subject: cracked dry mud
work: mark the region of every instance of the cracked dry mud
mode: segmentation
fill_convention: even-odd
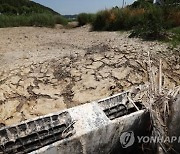
[[[121,92],[130,88],[130,87],[146,83],[148,81],[147,66],[148,59],[147,52],[150,52],[154,70],[158,72],[159,59],[162,58],[163,68],[163,86],[167,88],[172,88],[180,84],[180,55],[179,48],[172,49],[166,45],[155,42],[144,42],[138,39],[128,38],[128,33],[110,32],[89,32],[89,26],[72,29],[56,29],[26,27],[22,28],[12,28],[0,29],[0,66],[0,121],[1,125],[9,125],[13,124],[42,115],[68,108],[81,104],[102,98]]]

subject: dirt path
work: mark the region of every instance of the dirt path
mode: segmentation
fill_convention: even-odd
[[[163,71],[164,75],[163,86],[167,88],[172,88],[180,84],[180,54],[179,49],[172,49],[165,45],[162,45],[156,42],[144,42],[138,39],[129,39],[127,33],[111,32],[89,32],[89,26],[73,29],[64,29],[32,28],[12,28],[0,29],[0,104],[0,123],[7,125],[13,124],[31,118],[74,106],[94,100],[109,96],[127,89],[133,86],[145,83],[148,79],[147,70],[147,52],[151,52],[153,63],[153,68],[157,71],[160,57],[163,62]]]

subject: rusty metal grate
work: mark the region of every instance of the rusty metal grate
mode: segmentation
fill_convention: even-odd
[[[126,115],[128,111],[127,112],[127,107],[125,105],[121,104],[114,106],[110,108],[103,110],[108,118],[111,120],[112,120],[119,117]]]
[[[99,101],[98,102],[99,105],[102,109],[108,118],[111,120],[118,118],[127,114],[129,114],[137,111],[133,104],[129,102],[128,95],[131,93],[127,92],[125,92],[114,96],[108,97],[110,98],[103,99]],[[134,102],[139,109],[143,109],[144,106],[143,106],[141,102]]]
[[[128,102],[127,95],[127,93],[121,93],[123,94],[116,95],[102,100],[98,101],[98,103],[101,107],[105,113],[107,117],[111,120],[115,119],[116,118],[120,117],[127,114],[128,112],[127,106],[125,104],[129,103]]]
[[[18,125],[17,126],[7,127],[0,129],[0,154],[22,154],[26,153],[31,152],[45,146],[53,143],[60,140],[68,137],[72,135],[73,134],[69,132],[73,131],[72,120],[68,112],[64,112],[59,114],[50,116],[43,117],[33,121],[29,121]],[[64,135],[66,131],[67,135]]]

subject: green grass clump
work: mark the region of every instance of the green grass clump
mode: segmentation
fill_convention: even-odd
[[[123,9],[115,8],[114,9],[101,11],[97,13],[95,19],[92,24],[93,31],[94,30],[99,30],[97,31],[104,30],[112,31],[123,30],[129,30],[133,28],[135,26],[140,22],[142,17],[144,13],[144,9],[131,9],[127,8]]]
[[[55,15],[48,13],[33,13],[35,14],[23,15],[0,15],[0,28],[9,27],[29,26],[34,26],[43,27],[41,26],[48,27],[54,27],[56,23],[57,24],[67,25],[67,20],[63,17],[59,15]]]
[[[171,34],[172,35],[170,40],[167,42],[171,42],[169,43],[171,44],[175,47],[178,45],[180,45],[180,27],[175,27],[177,28],[170,29],[169,31]]]
[[[129,30],[132,32],[130,36],[133,37],[140,37],[144,39],[159,40],[166,40],[170,38],[168,35],[170,29],[177,28],[175,27],[180,27],[180,6],[175,4],[176,0],[165,0],[164,4],[160,6],[156,5],[154,5],[152,0],[137,0],[131,5],[124,8],[120,8],[116,7],[113,8],[108,10],[104,10],[100,11],[93,15],[93,19],[92,17],[90,21],[89,19],[89,14],[85,14],[85,13],[79,15],[78,17],[78,21],[80,26],[88,23],[91,23],[92,27],[92,30],[99,31],[120,31]],[[179,35],[176,33],[173,34],[177,35],[175,40],[179,40]],[[179,41],[174,41],[177,42]]]
[[[55,25],[55,18],[50,14],[36,14],[32,15],[28,17],[27,18],[27,19],[29,26],[35,26],[44,27],[42,26],[46,27],[44,26],[49,27],[54,27]]]
[[[92,21],[93,30],[107,30],[108,24],[109,24],[111,23],[107,23],[108,15],[109,17],[108,11],[104,10],[106,11],[101,11],[97,13],[93,22]]]
[[[56,25],[57,24],[67,25],[69,21],[69,20],[64,17],[59,15],[55,15],[54,17]]]
[[[56,25],[54,24],[59,24],[66,25],[68,21],[66,21],[68,20],[56,12],[49,8],[41,5],[32,1],[26,0],[20,0],[16,1],[12,0],[0,0],[0,28],[5,27],[9,27],[28,26],[38,26],[53,27]]]
[[[161,40],[165,38],[165,21],[163,17],[163,10],[161,8],[157,7],[152,7],[151,9],[147,10],[144,14],[142,19],[133,30],[132,33],[132,35],[139,37],[141,37],[145,39],[153,39],[151,40],[157,39]]]
[[[48,12],[55,15],[55,14],[59,14],[58,13],[49,8],[32,1],[28,0],[20,0],[14,1],[16,0],[0,0],[0,12],[3,14],[11,15],[15,15],[19,14],[20,15],[36,13],[41,13]]]
[[[166,40],[170,38],[171,39],[168,35],[169,35],[169,30],[178,27],[180,27],[180,6],[169,5],[169,4],[161,6],[153,5],[149,2],[143,2],[143,0],[140,0],[136,2],[138,2],[131,6],[129,6],[125,8],[118,8],[118,7],[108,10],[99,11],[95,16],[93,21],[92,24],[92,29],[96,31],[112,31],[129,30],[132,32],[130,36],[131,37],[140,37],[144,39],[153,40]],[[175,36],[173,38],[177,41],[174,41],[178,43],[179,37],[178,33],[174,33]]]
[[[82,13],[77,16],[78,25],[81,26],[88,24],[93,22],[95,15],[94,14],[86,13]]]

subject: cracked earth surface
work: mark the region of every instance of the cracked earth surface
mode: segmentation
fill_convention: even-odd
[[[163,76],[163,86],[166,88],[172,88],[180,84],[180,55],[179,48],[172,49],[166,45],[155,42],[145,42],[141,40],[129,38],[127,33],[113,32],[89,32],[89,26],[72,29],[63,29],[57,28],[53,29],[45,28],[35,28],[31,27],[11,28],[0,29],[0,90],[0,121],[1,125],[9,125],[13,124],[42,115],[68,108],[95,100],[102,98],[121,92],[130,88],[130,87],[146,83],[148,80],[147,67],[148,59],[147,52],[150,52],[156,76],[158,71],[159,59],[162,58]]]

